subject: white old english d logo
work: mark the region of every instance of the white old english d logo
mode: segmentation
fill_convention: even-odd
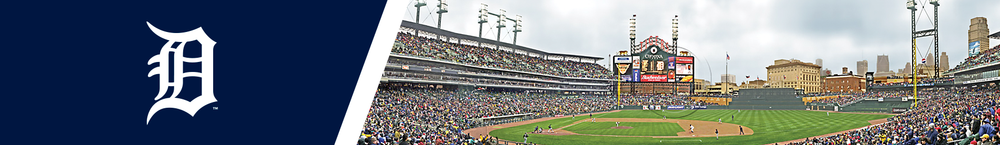
[[[147,25],[152,32],[158,36],[169,41],[161,48],[160,53],[152,57],[147,63],[148,66],[156,63],[160,64],[149,72],[147,77],[151,77],[155,75],[159,75],[159,94],[153,99],[158,101],[151,107],[147,116],[147,125],[154,114],[160,110],[168,108],[173,108],[181,110],[187,113],[193,117],[198,110],[211,103],[218,102],[214,96],[213,81],[213,63],[213,52],[216,42],[209,38],[202,28],[200,27],[190,31],[179,33],[166,32],[159,29],[147,22]],[[192,100],[186,100],[176,97],[183,88],[183,79],[186,77],[197,77],[201,78],[201,95]],[[202,45],[200,58],[191,58],[183,57],[184,46],[188,42],[197,41]],[[184,72],[183,63],[201,63],[201,72]],[[164,98],[169,87],[173,87],[172,94]],[[175,48],[171,47],[176,42],[181,43]],[[169,76],[172,73],[174,77],[171,82]],[[174,58],[171,66],[170,57]],[[173,67],[173,72],[170,71],[169,67]]]

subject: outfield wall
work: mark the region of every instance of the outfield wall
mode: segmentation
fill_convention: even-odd
[[[791,88],[767,88],[765,89],[741,89],[739,97],[734,97],[728,106],[719,106],[718,109],[741,109],[764,110],[804,110],[807,108],[801,98],[796,97],[795,90]]]

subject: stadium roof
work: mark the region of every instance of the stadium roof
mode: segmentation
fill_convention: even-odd
[[[1000,39],[1000,31],[996,32],[992,34],[987,36],[988,38],[993,39]]]
[[[446,30],[440,29],[434,27],[403,20],[400,27],[405,27],[436,34],[446,36],[477,41],[481,43],[489,43],[514,49],[522,50],[534,53],[549,55],[568,56],[572,57],[576,57],[599,60],[603,60],[603,57],[599,57],[582,55],[573,54],[553,53],[543,51],[539,50],[518,45],[511,44],[506,42],[501,42],[491,39],[482,38],[474,36],[457,33]]]

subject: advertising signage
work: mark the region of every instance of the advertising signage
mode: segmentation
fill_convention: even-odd
[[[630,56],[616,56],[614,59],[614,63],[632,63],[632,57]]]
[[[681,75],[688,75],[693,74],[693,64],[677,64],[676,74]]]
[[[641,78],[640,78],[642,82],[670,82],[669,79],[670,78],[666,75],[641,75]]]
[[[676,57],[676,63],[681,64],[690,64],[694,63],[694,61],[693,57]]]
[[[675,57],[669,57],[667,58],[668,60],[668,69],[675,69]]]
[[[969,44],[969,57],[971,57],[978,54],[979,53],[980,45],[980,41],[974,41]]]
[[[633,69],[632,72],[632,79],[630,80],[635,81],[640,81],[639,76],[640,78],[640,71],[637,69]]]

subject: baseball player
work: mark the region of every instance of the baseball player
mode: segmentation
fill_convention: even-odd
[[[594,119],[592,114],[591,112],[590,117],[592,120],[592,122],[595,122],[595,117]]]
[[[690,133],[694,134],[692,133],[694,133],[694,129],[693,125],[689,124],[690,129]]]
[[[721,124],[721,118],[719,118],[719,124]]]
[[[717,137],[717,141],[719,138],[719,133],[717,128],[715,131]]]
[[[734,121],[734,115],[731,116],[731,121]]]
[[[744,135],[744,132],[742,126],[739,126],[740,131],[740,135]]]
[[[827,113],[827,116],[829,116],[829,112],[825,112]]]
[[[526,131],[525,134],[523,136],[525,140],[524,143],[527,143],[527,140],[529,136],[528,135]]]
[[[550,123],[548,127],[550,129],[547,131],[551,133],[552,131],[552,127]]]
[[[620,122],[616,122],[616,127],[618,127]]]

